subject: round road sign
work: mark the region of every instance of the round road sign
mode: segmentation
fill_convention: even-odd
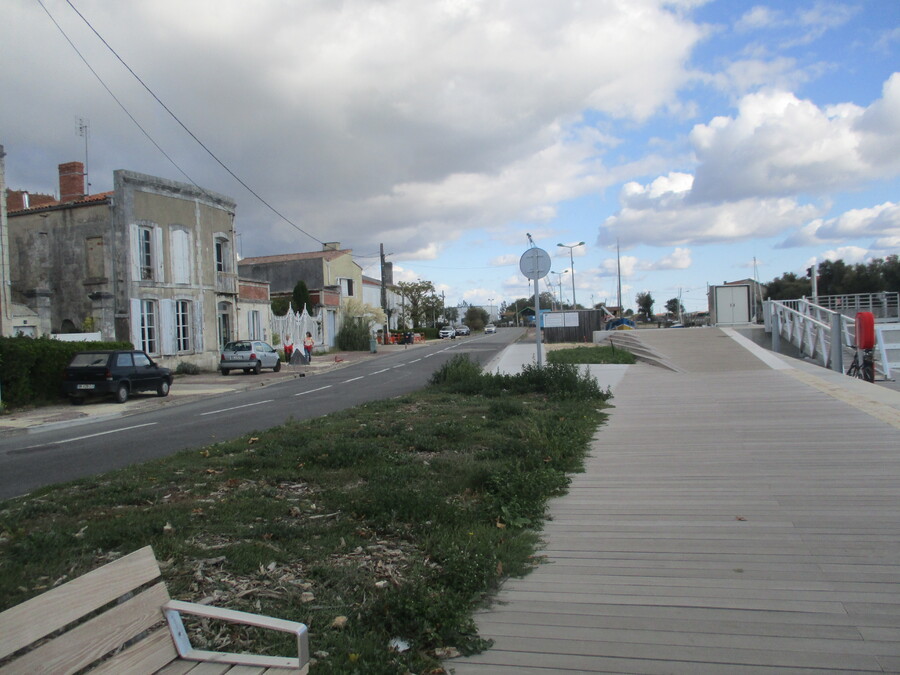
[[[546,276],[549,272],[551,268],[551,260],[549,255],[545,250],[535,247],[527,250],[520,258],[520,269],[524,276],[530,280],[540,279]]]

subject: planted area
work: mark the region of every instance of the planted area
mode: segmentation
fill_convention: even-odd
[[[551,364],[635,364],[635,357],[629,351],[610,345],[605,346],[583,346],[553,350],[547,352],[547,361]]]
[[[580,470],[608,394],[569,364],[526,369],[520,376],[487,375],[465,357],[456,357],[434,374],[431,385],[416,394],[354,408],[343,413],[274,429],[95,478],[53,487],[0,504],[0,609],[6,608],[144,545],[153,545],[173,597],[297,620],[309,625],[315,673],[371,673],[440,672],[440,659],[457,651],[465,653],[485,647],[475,632],[472,613],[507,575],[522,575],[533,565],[547,500],[566,491],[569,473]],[[238,651],[248,646],[289,656],[290,642],[225,625],[193,636],[197,647]]]

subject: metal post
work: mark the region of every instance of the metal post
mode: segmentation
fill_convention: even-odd
[[[832,316],[831,335],[831,369],[839,373],[843,373],[843,345],[842,316],[839,312],[835,312]]]
[[[536,317],[536,359],[538,367],[542,367],[542,345],[541,326],[539,300],[539,280],[535,277],[534,282],[535,319]]]
[[[780,346],[781,338],[780,331],[781,329],[780,314],[774,306],[772,309],[772,351],[776,353],[780,353]]]

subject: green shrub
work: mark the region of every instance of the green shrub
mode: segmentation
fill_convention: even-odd
[[[359,317],[345,317],[341,327],[336,337],[336,345],[340,350],[347,351],[368,351],[370,347],[370,334],[368,323],[363,319]]]
[[[175,370],[175,374],[192,375],[196,375],[200,373],[200,369],[197,365],[190,362],[182,361],[181,360]]]
[[[453,385],[454,387],[476,385],[480,383],[482,376],[481,365],[469,359],[468,355],[456,355],[444,364],[432,374],[429,383],[433,385]]]
[[[635,364],[635,358],[631,352],[621,348],[617,348],[611,345],[605,346],[581,346],[572,348],[548,351],[547,357],[548,363],[593,364]]]
[[[45,337],[38,338],[18,337],[1,337],[0,342],[0,359],[4,365],[0,377],[0,386],[5,404],[14,407],[53,402],[62,397],[62,378],[64,370],[75,353],[95,349],[132,349],[131,342],[65,342]]]

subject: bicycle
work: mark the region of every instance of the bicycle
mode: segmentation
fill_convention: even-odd
[[[848,376],[864,380],[865,381],[874,383],[874,351],[870,349],[866,350],[857,349],[854,353],[854,358],[846,373]]]

